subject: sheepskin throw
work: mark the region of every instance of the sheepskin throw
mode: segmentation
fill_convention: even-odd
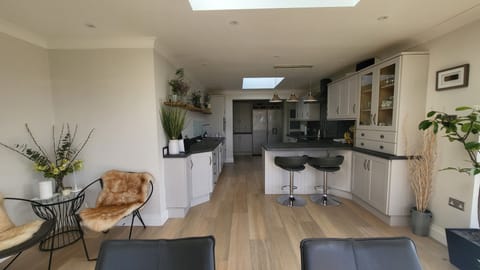
[[[108,230],[112,227],[124,217],[130,214],[139,207],[146,201],[148,194],[149,181],[153,181],[153,176],[148,173],[138,173],[124,172],[116,170],[112,170],[107,172],[101,177],[103,182],[103,189],[100,193],[97,199],[95,208],[87,208],[79,212],[84,225],[91,230],[99,232]]]
[[[3,196],[0,193],[0,250],[4,250],[13,247],[26,241],[32,237],[35,232],[37,232],[44,221],[38,220],[16,227],[11,221],[7,214],[3,204],[4,202]]]

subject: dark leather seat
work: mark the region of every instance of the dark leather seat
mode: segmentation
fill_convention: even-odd
[[[294,172],[302,171],[306,168],[304,166],[308,159],[308,156],[280,156],[274,158],[274,164],[285,170],[289,171],[289,179],[290,177],[289,185],[282,186],[282,189],[289,187],[289,194],[278,197],[276,201],[280,204],[291,207],[300,207],[305,205],[306,201],[302,198],[298,197],[293,194],[293,190],[297,188],[294,184]]]
[[[300,245],[301,253],[301,269],[304,270],[390,270],[421,270],[421,266],[416,253],[415,245],[411,239],[404,237],[397,237],[395,238],[388,238],[340,239],[328,238],[306,239],[302,240]]]
[[[215,270],[215,261],[214,252],[215,240],[213,236],[207,236],[205,237],[196,237],[166,240],[165,239],[151,240],[108,240],[103,242],[100,249],[99,255],[95,269],[98,270],[129,270],[133,269],[152,270],[156,269],[169,270]]]
[[[335,172],[340,170],[340,165],[344,162],[344,157],[340,155],[331,157],[309,157],[307,163],[312,167],[318,170],[323,172],[323,193],[321,194],[315,194],[311,196],[311,200],[315,203],[324,206],[337,206],[341,204],[341,203],[335,196],[328,194],[328,187],[327,172]],[[315,189],[322,187],[322,186],[315,186]]]

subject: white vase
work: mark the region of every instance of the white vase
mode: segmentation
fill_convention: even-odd
[[[53,195],[53,190],[52,181],[49,180],[39,181],[39,198],[42,199],[48,199],[52,197]]]
[[[179,151],[180,153],[184,153],[185,152],[184,143],[184,139],[179,139],[178,142]]]
[[[177,139],[173,140],[172,139],[170,140],[169,141],[168,147],[169,151],[168,151],[170,155],[180,154],[179,153],[179,144]]]

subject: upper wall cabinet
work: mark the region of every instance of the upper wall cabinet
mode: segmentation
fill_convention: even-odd
[[[316,121],[320,120],[320,105],[318,102],[310,103],[304,103],[302,98],[296,105],[296,120],[311,121]]]
[[[340,80],[339,80],[329,84],[328,89],[327,112],[327,120],[352,120],[357,118],[358,106],[358,95],[359,91],[358,82],[358,75],[356,74]]]
[[[428,54],[423,52],[407,52],[388,59],[359,73],[360,90],[359,109],[356,125],[355,146],[396,155],[406,155],[407,137],[409,147],[417,147],[421,145],[421,135],[417,127],[419,122],[425,118],[425,100],[427,83],[428,63]]]

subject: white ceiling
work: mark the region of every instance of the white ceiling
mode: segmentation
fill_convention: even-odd
[[[361,60],[375,56],[388,48],[407,48],[419,42],[445,33],[480,18],[480,0],[361,0],[356,7],[348,8],[285,9],[271,10],[192,11],[187,0],[87,0],[77,1],[55,0],[0,0],[0,19],[34,33],[45,39],[47,47],[54,48],[70,40],[140,39],[156,37],[158,46],[169,59],[184,68],[208,89],[240,89],[243,76],[286,76],[285,80],[278,86],[280,90],[315,82]],[[279,64],[306,64],[315,66],[310,70],[274,70],[273,66]],[[381,16],[388,16],[388,20],[376,20]],[[96,28],[88,28],[84,24],[94,24]]]

